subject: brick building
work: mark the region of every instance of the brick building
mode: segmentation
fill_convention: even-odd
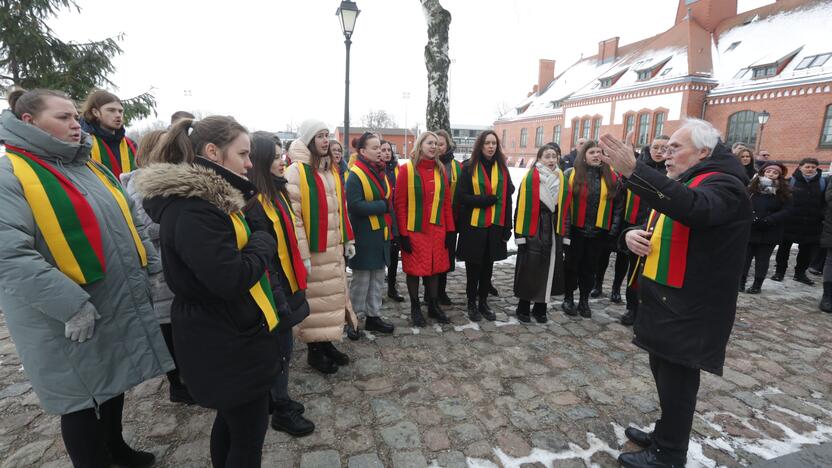
[[[672,133],[686,116],[704,118],[720,129],[728,143],[741,141],[770,151],[773,158],[794,162],[805,156],[814,156],[827,163],[832,161],[832,36],[828,32],[828,24],[832,24],[832,2],[821,0],[779,0],[769,5],[737,14],[737,0],[679,0],[675,24],[661,34],[621,47],[617,37],[601,41],[596,55],[579,60],[556,76],[554,60],[540,60],[537,84],[526,98],[493,124],[512,163],[533,158],[538,147],[547,142],[557,142],[565,153],[574,147],[579,136],[594,139],[605,132],[623,136],[632,129],[638,144],[647,144],[655,135]],[[763,110],[771,116],[762,128],[757,118]]]

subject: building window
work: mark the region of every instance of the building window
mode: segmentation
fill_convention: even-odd
[[[826,107],[826,112],[821,136],[820,145],[826,147],[832,147],[832,104]]]
[[[632,113],[626,116],[626,118],[625,132],[624,133],[626,138],[626,135],[633,131],[635,119],[635,117]]]
[[[528,130],[527,128],[523,128],[521,129],[520,138],[520,147],[524,149],[527,145],[528,134]]]
[[[587,139],[589,139],[590,133],[590,120],[589,118],[585,118],[582,122],[581,131],[581,137]]]
[[[507,140],[507,131],[508,130],[504,129],[502,131],[502,136],[501,143],[503,147],[505,147]]]
[[[649,128],[650,114],[645,113],[639,116],[638,130],[637,145],[642,146],[647,145],[649,141]]]
[[[576,148],[579,137],[579,129],[578,127],[579,123],[578,119],[573,119],[572,124],[572,144],[574,148],[575,146]]]
[[[724,51],[727,52],[731,51],[737,48],[741,43],[741,41],[735,41],[737,42],[734,42]]]
[[[651,68],[646,70],[642,70],[637,72],[637,80],[640,81],[644,81],[649,80],[652,76],[652,72]]]
[[[832,53],[825,53],[817,55],[805,57],[797,66],[794,70],[799,70],[809,68],[821,67],[832,57]]]
[[[543,145],[544,133],[544,127],[541,126],[536,128],[535,139],[535,147],[539,147]]]
[[[598,142],[600,134],[600,129],[602,125],[602,117],[598,117],[594,119],[592,133],[592,139]]]
[[[604,78],[599,80],[601,88],[607,88],[611,87],[614,81],[613,78]]]
[[[664,128],[664,124],[666,117],[666,113],[661,112],[656,115],[654,121],[654,133],[653,131],[654,138],[663,135],[664,131],[663,126]]]
[[[754,147],[756,140],[758,123],[757,120],[757,113],[753,111],[748,110],[738,112],[731,115],[728,120],[727,137],[726,145],[731,146],[735,143],[741,142]]]
[[[560,145],[561,135],[561,127],[560,125],[556,125],[553,130],[553,137],[552,141],[557,144]]]
[[[753,72],[752,79],[761,79],[777,75],[777,71],[778,67],[775,63],[771,65],[769,65],[758,67],[753,68]]]

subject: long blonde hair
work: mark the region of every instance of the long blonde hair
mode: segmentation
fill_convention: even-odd
[[[413,149],[411,153],[411,158],[414,166],[418,165],[422,158],[421,146],[428,137],[433,136],[437,141],[437,145],[439,137],[436,133],[429,131],[425,131],[419,135],[416,141]],[[436,155],[435,160],[444,178],[445,172],[444,163],[443,165],[439,159],[440,155]]]

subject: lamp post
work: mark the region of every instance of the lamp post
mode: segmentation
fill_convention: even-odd
[[[759,154],[765,124],[768,122],[770,115],[766,110],[764,110],[757,115],[757,119],[760,126],[759,137],[758,135],[755,153]]]
[[[349,158],[349,135],[350,131],[349,124],[349,95],[350,57],[351,37],[354,31],[356,20],[360,12],[354,1],[343,0],[336,12],[336,16],[340,19],[342,29],[345,39],[346,54],[345,89],[344,128],[343,144],[346,153],[345,157]]]
[[[408,139],[409,133],[407,125],[407,101],[410,96],[410,92],[403,92],[402,95],[404,102],[404,115],[405,113],[404,122],[405,137],[404,140],[404,157],[409,159],[408,148]]]

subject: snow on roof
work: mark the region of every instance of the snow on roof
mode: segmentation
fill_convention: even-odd
[[[682,47],[669,47],[655,50],[639,50],[621,59],[615,64],[614,69],[588,84],[576,92],[575,96],[581,96],[597,94],[601,91],[606,92],[618,92],[624,89],[644,84],[653,86],[688,75],[688,62],[686,49]],[[665,62],[654,78],[648,80],[638,81],[638,72],[650,69],[661,64]],[[611,86],[607,88],[601,88],[600,79],[614,77],[623,72],[622,76]]]
[[[832,42],[828,28],[832,18],[832,2],[817,2],[782,11],[766,17],[747,20],[719,34],[718,41],[713,48],[714,77],[719,83],[711,94],[719,94],[769,86],[783,86],[789,82],[810,79],[826,79],[832,76],[832,61],[828,61],[824,66],[794,70],[805,57],[832,52]],[[794,51],[798,51],[781,73],[769,78],[753,79],[753,73],[741,71],[757,66],[774,64],[787,57]]]

